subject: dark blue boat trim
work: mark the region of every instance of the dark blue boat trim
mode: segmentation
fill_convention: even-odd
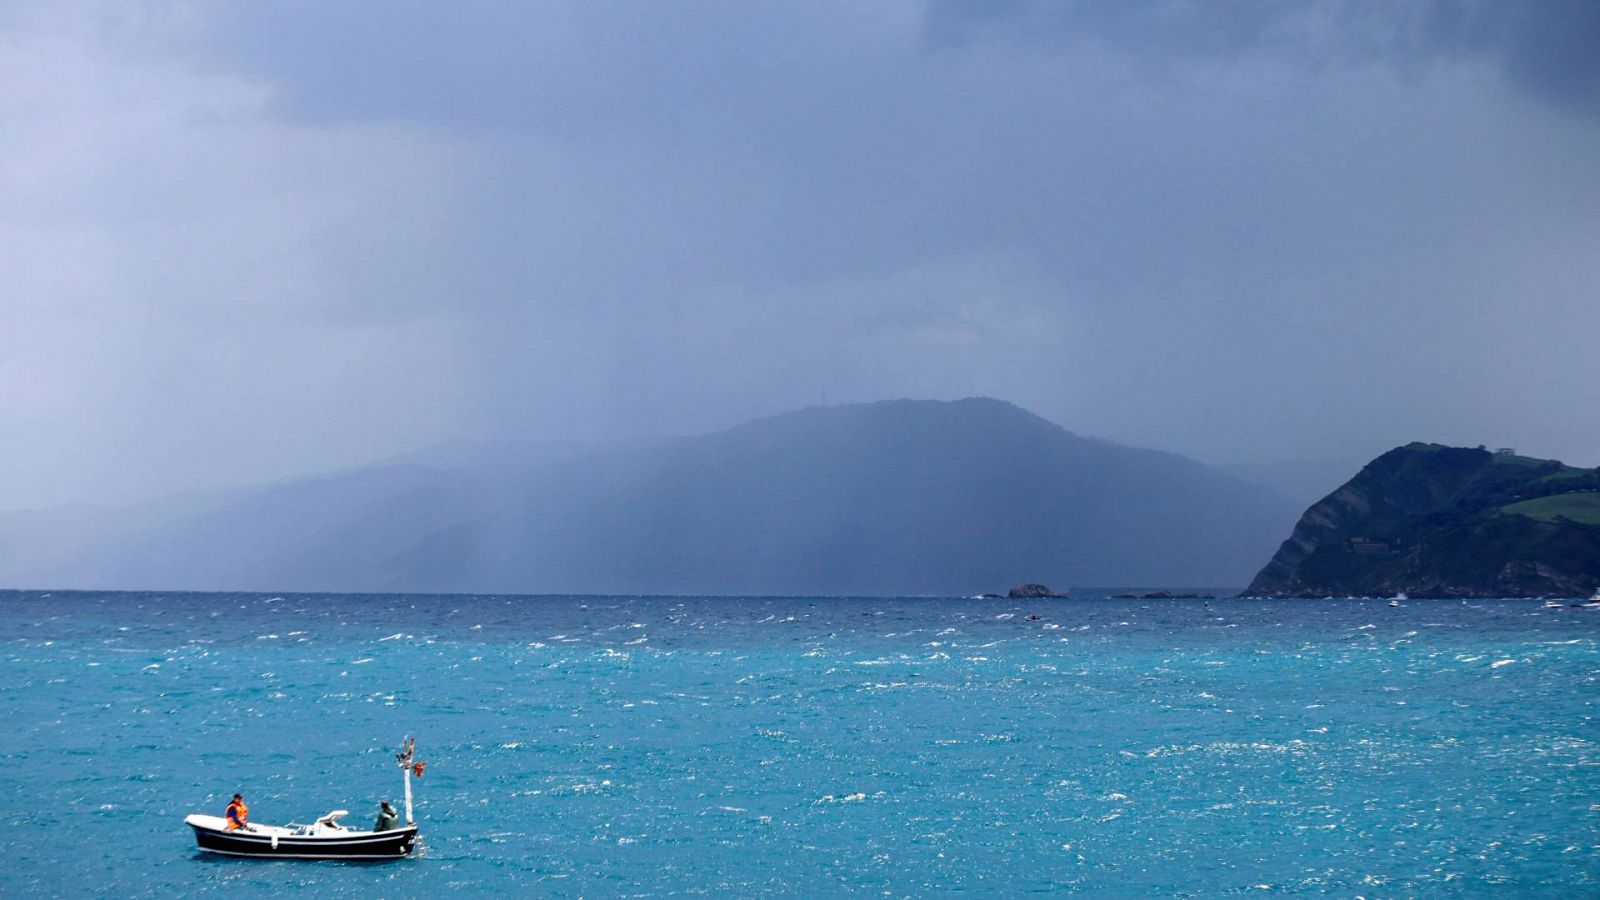
[[[395,830],[346,838],[311,838],[280,836],[274,841],[271,835],[221,831],[192,824],[199,849],[206,852],[249,857],[311,859],[398,859],[412,855],[417,837],[417,826],[410,825]]]

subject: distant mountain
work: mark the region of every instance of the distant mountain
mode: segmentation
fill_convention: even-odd
[[[989,398],[951,402],[898,401],[797,411],[705,436],[576,453],[540,451],[531,460],[507,459],[505,452],[449,452],[449,467],[401,462],[231,496],[179,515],[166,515],[72,542],[42,570],[0,555],[0,581],[36,586],[286,590],[658,593],[960,594],[999,589],[1026,580],[1057,584],[1225,585],[1242,583],[1294,514],[1278,495],[1182,457],[1081,437],[1014,406]]]
[[[1217,468],[1244,481],[1272,489],[1295,505],[1299,509],[1304,509],[1327,495],[1344,483],[1362,467],[1359,461],[1303,460],[1286,460],[1277,462],[1220,464]]]
[[[576,442],[558,442],[519,440],[463,440],[452,441],[385,459],[379,465],[413,465],[446,470],[477,467],[518,465],[526,467],[559,462],[599,451],[602,447]]]
[[[1308,509],[1292,533],[1247,589],[1247,594],[1283,596],[1365,595],[1388,596],[1403,592],[1414,597],[1590,596],[1600,585],[1600,469],[1571,468],[1556,461],[1415,442],[1381,455],[1343,486]]]

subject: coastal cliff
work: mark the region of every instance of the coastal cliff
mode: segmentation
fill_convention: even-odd
[[[1587,597],[1600,587],[1600,469],[1583,469],[1503,451],[1413,443],[1381,454],[1346,484],[1309,508],[1270,562],[1258,574],[1245,593],[1252,596],[1391,596],[1403,592],[1413,597]]]

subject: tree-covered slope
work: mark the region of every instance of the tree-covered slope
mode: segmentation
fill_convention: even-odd
[[[1588,596],[1600,586],[1600,525],[1590,516],[1600,491],[1600,469],[1579,469],[1556,462],[1474,449],[1415,443],[1387,452],[1367,465],[1355,478],[1307,510],[1289,538],[1253,581],[1246,593],[1277,596],[1392,595],[1459,597],[1524,596]]]

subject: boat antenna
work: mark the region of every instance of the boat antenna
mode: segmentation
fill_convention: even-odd
[[[404,777],[404,796],[406,820],[407,824],[413,824],[413,808],[411,782],[411,778],[413,774],[420,779],[424,774],[426,762],[422,761],[414,761],[415,747],[415,739],[408,736],[402,740],[402,751],[396,755],[397,764],[402,768]]]

